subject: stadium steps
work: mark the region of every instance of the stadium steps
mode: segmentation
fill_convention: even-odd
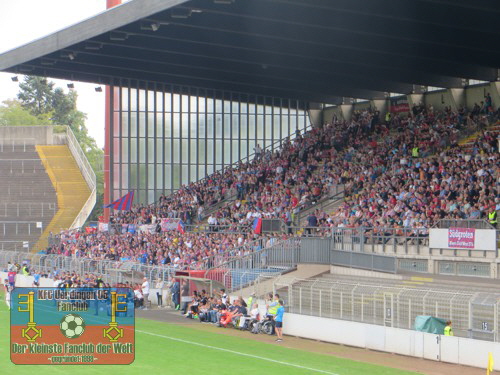
[[[85,180],[82,175],[78,166],[69,149],[66,145],[56,146],[36,146],[36,149],[39,154],[48,175],[57,194],[57,202],[58,210],[33,249],[40,250],[47,248],[47,239],[50,232],[56,233],[63,229],[69,228],[90,196],[91,192]]]

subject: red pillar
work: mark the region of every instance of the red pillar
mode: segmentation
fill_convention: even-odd
[[[105,92],[105,135],[104,158],[104,204],[108,204],[111,203],[110,178],[110,167],[111,169],[110,160],[110,146],[112,141],[111,136],[111,129],[110,118],[112,111],[110,100],[111,95],[110,92],[110,87],[106,85]],[[121,4],[121,0],[106,0],[106,5],[108,9]],[[104,208],[104,218],[105,222],[109,222],[109,208]]]

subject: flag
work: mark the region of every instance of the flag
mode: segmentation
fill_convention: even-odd
[[[185,233],[185,225],[183,221],[181,220],[180,220],[177,227],[177,230],[183,234]]]
[[[262,232],[262,218],[255,218],[253,222],[253,230],[255,234],[261,234]]]
[[[494,363],[493,357],[491,352],[489,352],[488,355],[487,375],[491,375],[489,374],[493,371]]]
[[[104,205],[104,208],[112,208],[116,210],[130,210],[133,200],[134,196],[134,192],[130,191],[125,195],[117,200],[108,205]]]

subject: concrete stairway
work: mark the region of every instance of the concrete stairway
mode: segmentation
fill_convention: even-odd
[[[49,224],[35,247],[38,250],[46,248],[47,244],[47,238],[50,232],[56,233],[63,229],[69,228],[80,211],[90,196],[91,192],[85,180],[82,175],[78,166],[69,149],[66,145],[59,146],[35,146],[42,160],[48,175],[57,193],[57,200],[58,210]]]

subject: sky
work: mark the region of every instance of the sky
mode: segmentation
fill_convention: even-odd
[[[106,0],[0,0],[0,54],[42,37],[91,17],[106,10]],[[86,124],[90,135],[95,138],[99,147],[104,147],[105,92],[95,92],[96,85],[78,82],[73,82],[78,93],[78,109],[87,114]],[[18,92],[18,83],[11,80],[13,74],[5,73],[0,73],[0,103],[5,100],[15,98]],[[67,81],[51,79],[57,86],[63,88],[67,92]],[[18,76],[21,82],[23,76]]]

